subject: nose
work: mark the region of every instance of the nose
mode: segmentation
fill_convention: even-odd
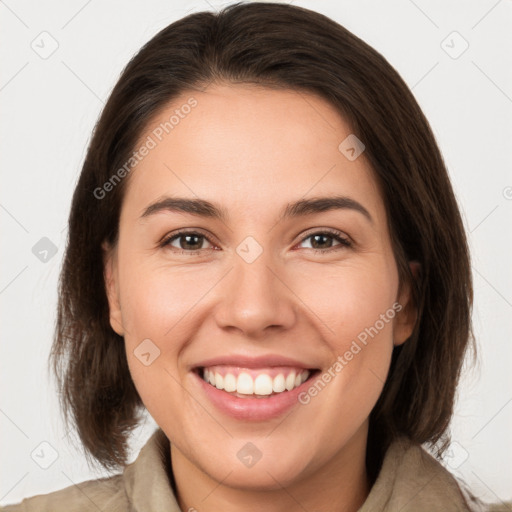
[[[270,330],[285,330],[291,328],[296,320],[296,298],[283,272],[275,269],[282,269],[282,266],[272,264],[270,251],[264,251],[258,258],[250,263],[237,255],[234,258],[234,267],[223,281],[222,298],[217,305],[215,312],[215,317],[217,324],[220,328],[240,331],[244,336],[256,339],[264,338]]]

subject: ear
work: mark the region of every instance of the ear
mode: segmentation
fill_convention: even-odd
[[[112,328],[118,335],[123,336],[124,332],[119,296],[119,284],[117,264],[117,252],[116,247],[112,248],[107,242],[103,242],[102,247],[103,253],[104,273],[105,287],[109,305],[109,314],[110,324]]]
[[[401,292],[397,302],[401,307],[397,312],[393,327],[393,342],[395,346],[402,345],[411,335],[414,329],[417,319],[417,305],[415,304],[412,292],[412,285],[414,284],[409,281],[403,284]],[[415,261],[408,262],[414,280],[418,279],[421,267],[419,263]]]

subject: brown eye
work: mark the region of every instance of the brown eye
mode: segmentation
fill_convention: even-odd
[[[206,248],[203,246],[205,241],[210,243],[206,236],[196,232],[180,232],[168,237],[161,244],[162,247],[170,247],[182,252],[195,252]]]
[[[321,232],[312,233],[301,240],[301,244],[307,240],[311,239],[310,245],[313,250],[322,252],[326,252],[331,249],[339,248],[344,247],[350,247],[351,243],[348,239],[342,236],[340,232],[323,231]],[[338,242],[338,244],[334,244],[333,240]]]

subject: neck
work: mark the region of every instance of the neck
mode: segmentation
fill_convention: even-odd
[[[221,510],[225,512],[237,511],[254,512],[263,510],[274,512],[314,510],[318,512],[356,512],[364,503],[370,491],[371,486],[367,474],[365,461],[368,425],[364,425],[347,443],[343,448],[319,468],[307,475],[297,479],[285,487],[276,482],[276,486],[270,490],[243,488],[228,485],[215,479],[192,463],[171,443],[171,457],[172,469],[177,490],[177,499],[181,510],[199,510],[203,512],[211,512]]]

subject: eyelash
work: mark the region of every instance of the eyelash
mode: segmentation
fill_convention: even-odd
[[[328,253],[339,249],[352,247],[352,243],[349,239],[344,237],[341,232],[336,230],[324,229],[324,230],[312,232],[305,236],[299,243],[300,244],[306,240],[316,235],[328,235],[340,242],[340,245],[324,249],[309,248],[316,253]],[[210,239],[201,232],[184,230],[172,234],[166,237],[159,243],[159,247],[162,248],[169,247],[173,241],[187,235],[197,235],[203,238],[210,243],[214,245]],[[195,255],[206,249],[192,250],[177,249],[177,248],[171,246],[171,250],[180,254]]]

